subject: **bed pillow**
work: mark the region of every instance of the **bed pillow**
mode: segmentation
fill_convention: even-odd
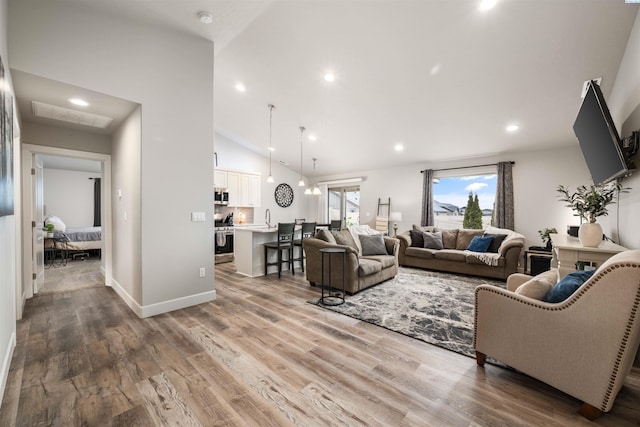
[[[562,302],[568,298],[584,283],[593,275],[596,270],[581,270],[570,273],[559,281],[549,292],[544,299],[545,302],[554,303]]]
[[[433,249],[439,250],[444,248],[443,247],[442,232],[423,232],[423,236],[424,248]]]
[[[466,249],[473,252],[482,252],[482,253],[486,252],[490,245],[493,240],[493,236],[480,237],[482,236],[474,236],[469,244]]]
[[[375,234],[369,235],[359,234],[358,237],[360,241],[362,248],[362,256],[377,255],[388,255],[382,234]]]
[[[66,226],[59,217],[55,216],[48,216],[47,218],[46,216],[44,223],[45,225],[49,224],[53,224],[54,228],[54,231],[59,231],[63,232],[66,230]]]
[[[422,248],[424,247],[423,232],[418,230],[413,229],[409,231],[410,236],[411,240],[411,244],[410,247],[417,247]]]
[[[507,236],[506,234],[488,234],[484,233],[483,237],[493,237],[493,239],[487,250],[487,252],[494,253],[498,253],[499,251],[500,246]]]

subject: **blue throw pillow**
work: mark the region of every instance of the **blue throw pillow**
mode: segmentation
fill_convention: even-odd
[[[554,303],[563,301],[570,297],[576,290],[594,274],[595,270],[578,270],[580,271],[573,272],[567,275],[558,282],[547,294],[544,299],[545,302]]]
[[[487,236],[483,237],[479,236],[474,236],[467,248],[467,250],[475,252],[487,252],[488,249],[493,240],[493,236]]]

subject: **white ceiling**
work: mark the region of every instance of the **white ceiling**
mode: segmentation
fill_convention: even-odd
[[[571,128],[580,102],[580,92],[584,80],[601,76],[604,95],[609,96],[639,6],[618,0],[500,0],[495,8],[487,12],[478,11],[478,0],[356,0],[258,1],[216,0],[184,1],[72,0],[79,6],[91,7],[100,13],[114,13],[214,40],[215,131],[268,157],[269,114],[267,104],[274,103],[273,124],[274,160],[284,160],[296,171],[300,166],[300,125],[319,137],[316,142],[304,141],[303,174],[312,175],[312,157],[318,157],[316,175],[451,160],[577,144]],[[215,23],[206,26],[197,20],[197,11],[211,11]],[[520,131],[512,135],[503,131],[509,123],[519,123]],[[332,85],[323,80],[323,74],[333,70],[337,79]],[[248,90],[243,94],[233,88],[240,81]],[[406,149],[398,154],[392,147],[401,142]],[[17,98],[23,97],[24,86],[16,86]]]

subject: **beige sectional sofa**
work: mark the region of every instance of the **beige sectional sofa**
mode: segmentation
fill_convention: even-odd
[[[307,278],[313,286],[318,285],[322,282],[322,260],[320,249],[327,248],[342,248],[346,250],[345,267],[345,292],[351,295],[396,276],[398,271],[398,263],[399,243],[397,239],[388,237],[382,237],[383,246],[378,254],[371,255],[363,254],[363,249],[360,242],[356,243],[352,234],[347,230],[330,232],[326,230],[321,230],[313,237],[303,239],[303,246],[306,258],[306,270]],[[334,257],[332,267],[331,278],[329,284],[340,289],[342,278],[342,268],[341,259]],[[327,265],[325,265],[325,281],[329,282]]]
[[[505,279],[511,274],[517,272],[518,265],[524,245],[524,236],[511,230],[489,227],[485,230],[453,229],[439,229],[435,227],[421,227],[413,225],[413,231],[407,231],[397,236],[400,242],[399,264],[403,266],[429,269],[501,279]],[[500,244],[493,248],[496,252],[474,252],[466,250],[474,236],[482,236],[485,235],[506,236],[497,238],[502,240]],[[411,235],[421,231],[432,232],[441,231],[442,237],[443,249],[429,249],[416,244],[412,239]]]

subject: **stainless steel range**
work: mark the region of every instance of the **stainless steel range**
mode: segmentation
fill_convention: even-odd
[[[229,262],[233,261],[234,243],[234,229],[232,224],[225,223],[216,221],[214,229],[215,251],[215,263]]]

